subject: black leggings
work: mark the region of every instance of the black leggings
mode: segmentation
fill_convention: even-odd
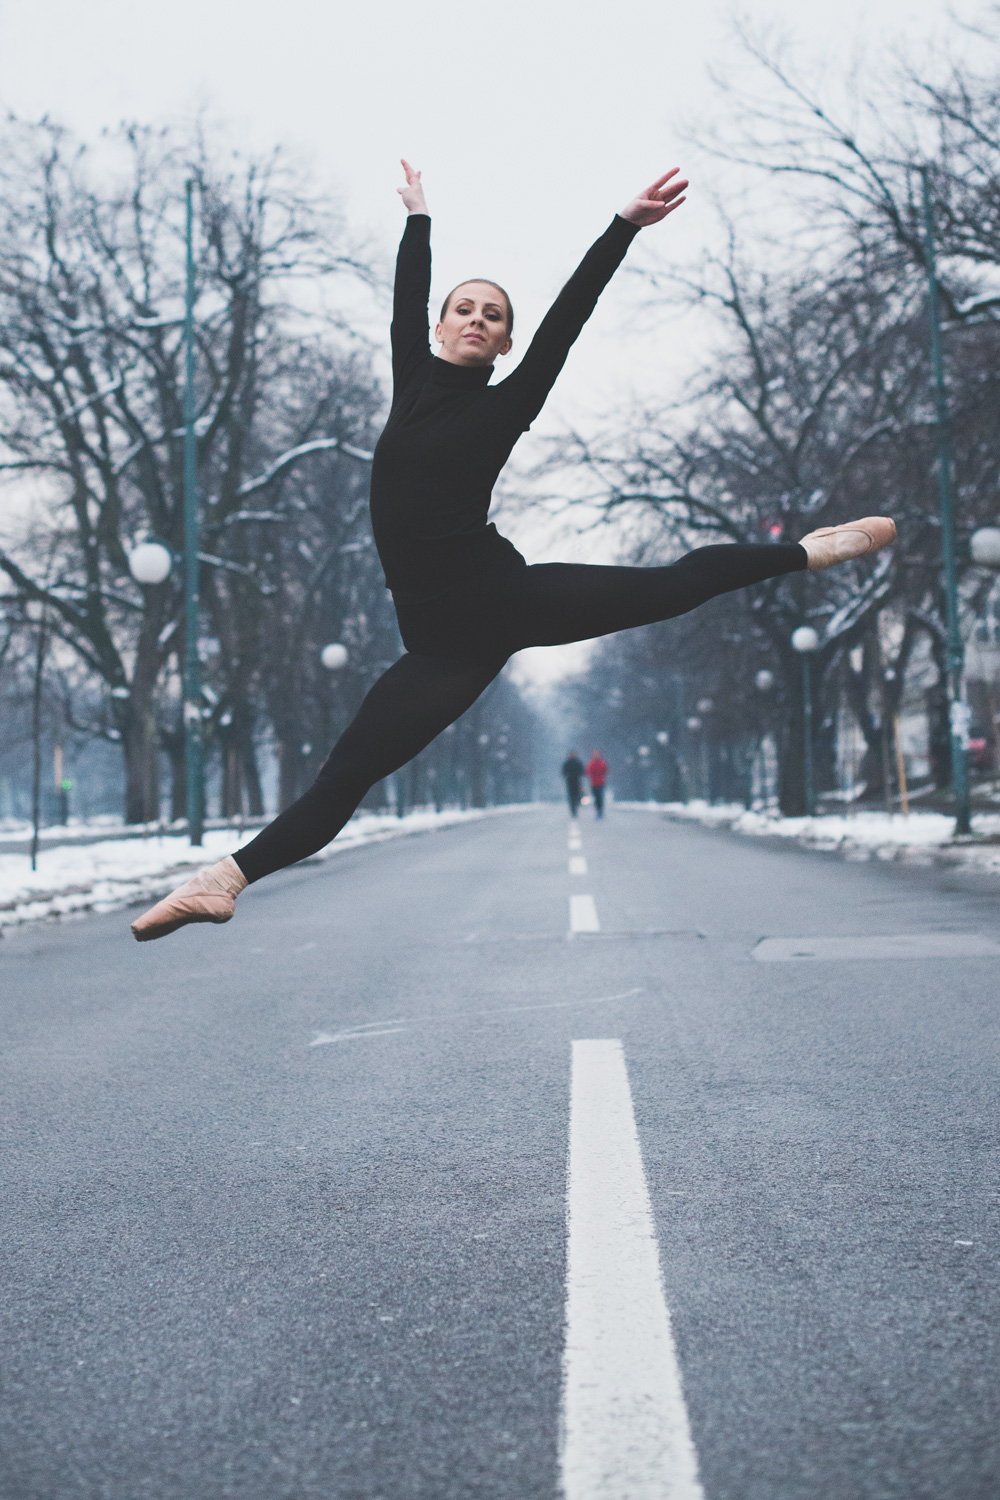
[[[234,857],[249,883],[315,853],[336,837],[370,787],[412,759],[470,707],[516,651],[531,646],[555,645],[584,640],[673,618],[717,595],[805,568],[807,555],[798,544],[729,545],[703,547],[664,567],[642,568],[555,564],[506,568],[501,574],[422,601],[395,599],[406,653],[371,687],[356,717],[335,746],[312,786]]]

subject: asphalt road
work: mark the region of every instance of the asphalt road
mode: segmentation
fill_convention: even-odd
[[[0,1308],[0,1494],[4,1500],[556,1500],[567,1268],[567,1162],[573,1041],[621,1041],[700,1481],[707,1500],[969,1500],[1000,1495],[1000,1253],[998,1199],[1000,957],[954,936],[1000,941],[998,887],[784,849],[618,809],[601,826],[581,816],[582,852],[567,851],[567,816],[557,808],[509,813],[288,870],[246,893],[228,928],[192,928],[155,945],[134,945],[123,913],[17,930],[0,943],[2,1274]],[[915,956],[857,956],[766,959],[762,938],[913,938]],[[599,930],[569,935],[572,896],[590,895]],[[620,1491],[607,1479],[606,1500],[671,1494],[669,1487]]]

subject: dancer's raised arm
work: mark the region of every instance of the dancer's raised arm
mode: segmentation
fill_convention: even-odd
[[[640,228],[649,227],[660,222],[685,201],[684,191],[688,185],[688,180],[674,181],[680,169],[675,168],[667,172],[629,202],[621,212],[621,217]]]
[[[406,178],[406,185],[396,190],[404,201],[408,214],[419,214],[426,215],[428,212],[421,181],[422,173],[414,169],[406,159],[400,159]]]
[[[430,223],[419,172],[403,158],[402,163],[407,183],[398,190],[409,215],[397,255],[391,333],[393,380],[397,388],[430,356],[428,303],[431,276]]]
[[[594,309],[600,294],[619,265],[638,230],[660,222],[683,203],[688,180],[679,178],[675,167],[633,198],[586,254],[546,314],[519,366],[499,387],[516,406],[518,418],[526,428],[537,415],[561,369],[571,347]]]

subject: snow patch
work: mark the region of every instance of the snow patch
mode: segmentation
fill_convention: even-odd
[[[252,840],[259,830],[207,830],[202,847],[192,847],[184,834],[152,834],[146,839],[111,839],[83,846],[68,844],[39,851],[37,871],[31,872],[28,853],[0,855],[0,928],[47,918],[108,911],[145,900],[152,901],[167,893],[198,868],[215,862]],[[505,807],[469,810],[415,810],[400,818],[393,814],[361,814],[350,821],[333,842],[313,858],[325,859],[343,850],[402,836],[445,828],[517,808]]]
[[[960,863],[1000,871],[1000,844],[978,843],[974,839],[1000,839],[1000,813],[977,814],[972,818],[973,842],[954,842],[954,817],[929,811],[914,811],[906,818],[900,813],[861,811],[850,814],[792,818],[744,808],[741,804],[711,804],[697,800],[689,803],[615,802],[617,807],[660,812],[671,819],[693,821],[709,827],[724,827],[746,835],[785,838],[818,850],[839,851],[848,859],[905,860],[912,863]]]

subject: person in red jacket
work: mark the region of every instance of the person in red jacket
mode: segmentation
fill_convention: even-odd
[[[604,795],[608,772],[608,765],[596,748],[585,770],[593,792],[596,814],[597,818],[603,817]]]

